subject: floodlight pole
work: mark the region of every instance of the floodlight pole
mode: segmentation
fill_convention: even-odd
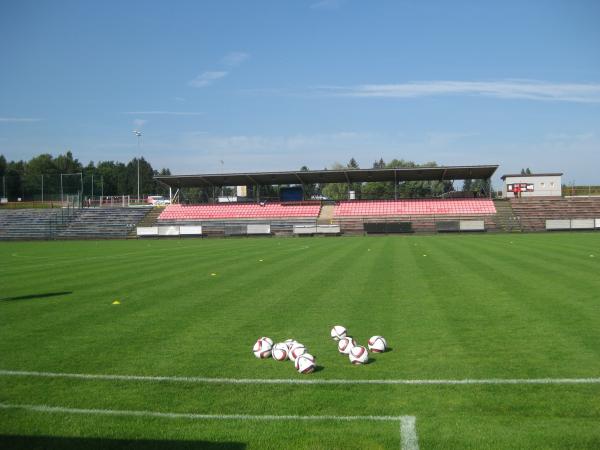
[[[80,198],[80,208],[84,207],[83,206],[83,174],[81,171],[80,176],[80,183],[81,187]]]
[[[139,205],[140,199],[140,162],[141,146],[141,142],[140,140],[142,135],[140,131],[136,132],[138,148],[137,167],[137,202]]]
[[[61,199],[61,209],[64,205],[64,201],[63,188],[63,175],[61,172],[60,177],[60,181]]]

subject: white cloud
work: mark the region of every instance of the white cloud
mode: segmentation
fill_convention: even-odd
[[[19,123],[36,122],[40,121],[43,119],[35,118],[28,118],[8,117],[0,117],[0,122],[7,123]]]
[[[237,66],[241,64],[245,61],[250,58],[250,54],[245,52],[231,52],[222,58],[221,63],[229,67],[233,67]]]
[[[134,115],[165,115],[186,116],[196,116],[205,114],[200,112],[191,112],[173,111],[151,110],[149,111],[133,111],[123,112],[123,114]]]
[[[547,141],[587,141],[591,140],[595,137],[595,133],[591,132],[586,132],[584,133],[573,134],[565,133],[550,133],[545,136]]]
[[[223,78],[228,75],[228,71],[205,71],[199,75],[194,79],[188,82],[189,85],[193,87],[200,88],[208,86],[217,80]]]
[[[188,85],[198,88],[209,86],[215,81],[225,77],[229,74],[229,71],[223,70],[218,71],[205,71],[192,80],[188,82]],[[250,54],[245,52],[236,51],[234,52],[230,52],[221,59],[220,64],[228,68],[233,68],[238,66],[250,58]]]
[[[589,103],[600,103],[600,83],[555,83],[532,80],[503,80],[501,81],[427,81],[392,84],[366,84],[346,87],[342,86],[328,86],[315,88],[319,91],[339,96],[358,97],[403,98],[410,98],[441,95],[460,95],[483,96],[510,99],[525,99],[543,101],[559,101]]]

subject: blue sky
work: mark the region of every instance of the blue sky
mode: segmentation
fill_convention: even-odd
[[[3,0],[0,7],[0,152],[10,159],[25,159],[42,152],[58,153],[71,149],[81,161],[128,160],[138,153],[133,129],[142,130],[142,154],[156,167],[170,167],[174,173],[297,169],[304,164],[316,170],[355,157],[362,167],[370,167],[374,160],[398,158],[452,165],[498,163],[502,174],[528,167],[535,171],[565,171],[564,182],[600,183],[600,1],[360,1],[356,0],[192,1],[58,1]]]

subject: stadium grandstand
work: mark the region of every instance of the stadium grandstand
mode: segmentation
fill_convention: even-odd
[[[530,196],[513,197],[510,191],[518,175],[506,176],[503,196],[488,190],[477,192],[449,191],[438,197],[420,198],[404,198],[401,188],[404,182],[452,182],[469,179],[490,180],[498,166],[494,165],[376,169],[355,169],[155,176],[156,180],[169,189],[168,204],[130,204],[123,199],[116,202],[74,202],[51,209],[16,209],[0,208],[0,240],[59,239],[113,239],[168,236],[309,235],[354,235],[423,232],[427,233],[478,231],[498,232],[595,229],[600,228],[600,197],[545,196],[535,183],[548,185],[548,175],[557,176],[562,174],[533,174],[520,181]],[[357,199],[352,190],[354,186],[370,182],[384,182],[393,187],[393,199]],[[346,199],[328,199],[309,188],[332,183],[345,185]],[[190,188],[203,189],[214,194],[203,203],[188,201],[183,193]],[[225,187],[237,187],[239,195],[235,197],[218,196]],[[279,197],[265,196],[264,192],[277,193]]]
[[[200,225],[216,234],[227,234],[227,225],[240,227],[260,223],[273,227],[270,232],[278,234],[338,234],[385,233],[423,231],[457,231],[495,229],[497,223],[491,218],[497,213],[489,191],[480,193],[484,198],[454,198],[400,199],[398,186],[405,181],[451,181],[465,179],[478,179],[489,180],[497,168],[496,164],[483,166],[453,166],[386,169],[351,169],[307,171],[158,176],[154,178],[169,187],[172,199],[177,200],[182,188],[207,188],[215,191],[226,186],[244,186],[242,191],[253,192],[253,197],[235,198],[235,202],[218,203],[215,195],[211,203],[190,205],[173,204],[167,207],[158,218],[157,224],[171,227]],[[394,183],[394,200],[344,200],[334,201],[322,197],[318,202],[306,197],[306,186],[332,183],[348,185],[348,198],[353,198],[352,187],[354,183],[383,182]],[[275,201],[260,198],[261,186],[292,185],[299,187],[298,196],[284,202],[283,196]],[[464,223],[461,229],[461,219]]]

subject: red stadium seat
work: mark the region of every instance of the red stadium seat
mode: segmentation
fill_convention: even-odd
[[[192,220],[223,219],[229,218],[233,219],[256,218],[275,218],[296,217],[317,218],[320,213],[320,204],[314,204],[287,206],[282,203],[269,203],[264,206],[256,203],[224,203],[226,204],[194,205],[169,205],[165,209],[159,216],[159,220],[175,220],[188,221]]]
[[[395,200],[373,201],[343,201],[336,205],[334,212],[334,217],[365,217],[388,216],[419,215],[484,215],[495,214],[496,210],[493,201],[488,199],[418,199],[416,200]]]

